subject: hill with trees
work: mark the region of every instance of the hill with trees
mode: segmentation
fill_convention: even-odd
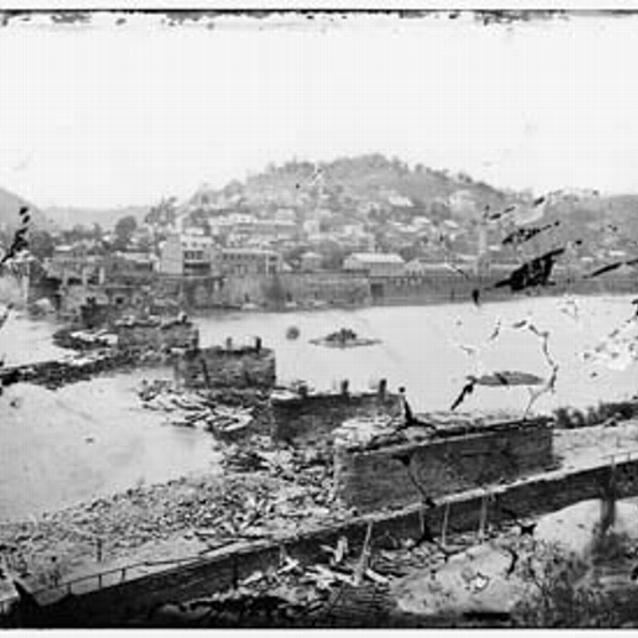
[[[31,219],[31,224],[35,227],[44,230],[50,230],[51,225],[42,211],[24,198],[5,189],[0,188],[0,230],[6,232],[10,232],[19,226],[20,222],[18,213],[21,207],[25,206],[29,208]]]
[[[397,249],[392,243],[395,222],[406,225],[427,218],[438,234],[440,229],[449,235],[444,223],[454,228],[456,252],[475,249],[477,222],[489,216],[498,218],[499,212],[513,210],[518,212],[488,223],[488,243],[493,247],[500,244],[517,223],[551,228],[551,232],[542,232],[525,246],[518,246],[518,252],[505,248],[501,257],[505,260],[520,259],[521,254],[548,250],[577,239],[583,240],[577,254],[603,261],[618,251],[627,253],[630,257],[638,255],[638,194],[603,195],[594,190],[584,191],[562,190],[544,194],[499,189],[466,175],[431,169],[422,164],[411,166],[397,158],[387,158],[379,153],[325,162],[291,161],[278,166],[271,163],[263,172],[249,176],[244,182],[236,180],[219,189],[203,187],[194,194],[186,206],[191,215],[215,215],[235,211],[250,213],[263,218],[272,218],[281,208],[292,210],[297,223],[317,220],[322,231],[338,230],[351,224],[363,224],[376,235],[380,249]]]

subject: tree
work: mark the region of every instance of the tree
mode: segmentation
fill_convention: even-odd
[[[328,270],[337,270],[341,269],[346,254],[346,250],[337,242],[330,240],[322,241],[317,247],[317,251],[322,255],[322,267]]]
[[[145,252],[151,252],[153,249],[153,243],[150,238],[151,237],[145,236],[141,236],[137,241],[136,247],[138,251]]]
[[[163,199],[155,206],[151,207],[144,220],[148,224],[152,226],[166,226],[171,224],[175,221],[177,198],[173,197],[166,198],[168,199]]]
[[[30,251],[33,256],[39,259],[50,258],[53,254],[55,244],[53,239],[49,233],[43,230],[35,230],[31,232],[30,241]]]
[[[0,281],[3,285],[2,298],[8,297],[11,299],[4,309],[3,313],[0,316],[0,330],[7,320],[10,312],[15,304],[12,299],[16,298],[16,303],[20,302],[20,297],[19,274],[14,270],[15,262],[20,259],[21,255],[29,249],[29,241],[27,237],[30,226],[30,216],[28,207],[21,207],[19,211],[20,226],[15,231],[13,235],[5,247],[1,247],[0,258]],[[3,275],[8,274],[14,278],[14,282]],[[0,394],[2,394],[2,388],[0,384]]]
[[[133,215],[128,215],[119,219],[114,229],[115,235],[115,239],[114,246],[116,250],[122,250],[127,247],[137,227],[137,221]]]
[[[301,244],[285,250],[283,256],[284,261],[290,264],[298,264],[303,253],[305,253],[309,248],[307,245]]]
[[[62,235],[64,243],[72,244],[78,241],[87,240],[93,239],[93,230],[89,227],[82,224],[75,224],[72,229],[63,231]]]
[[[400,247],[398,250],[399,255],[407,262],[411,261],[416,258],[420,256],[421,252],[419,244],[415,242],[413,244]]]
[[[568,627],[572,628],[595,627],[618,627],[621,623],[621,618],[615,606],[613,595],[605,591],[603,586],[583,577],[591,567],[587,561],[570,554],[555,543],[533,540],[529,549],[517,564],[516,573],[520,579],[530,587],[527,596],[516,605],[513,615],[516,625],[524,627],[547,628]]]

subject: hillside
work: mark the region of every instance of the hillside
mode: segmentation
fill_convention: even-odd
[[[607,260],[620,250],[630,257],[638,256],[638,195],[601,195],[595,191],[557,191],[544,196],[541,203],[534,204],[535,196],[528,192],[502,191],[465,175],[430,169],[422,165],[410,166],[398,159],[376,154],[319,163],[292,161],[279,166],[270,165],[261,173],[249,176],[245,182],[233,181],[221,189],[202,188],[193,195],[185,210],[198,210],[210,215],[224,214],[233,209],[269,218],[280,208],[293,210],[297,222],[320,218],[324,226],[334,230],[352,223],[362,223],[382,239],[392,234],[394,221],[409,224],[417,217],[427,217],[434,225],[435,235],[446,231],[442,221],[451,220],[458,223],[456,251],[474,250],[476,240],[474,220],[482,218],[487,206],[492,214],[514,207],[515,212],[489,224],[488,241],[491,246],[500,244],[516,224],[543,228],[559,222],[513,252],[511,247],[503,247],[501,259],[506,261],[517,260],[560,246],[577,239],[583,240],[576,253],[599,260]],[[408,240],[389,241],[385,248],[397,250]]]
[[[78,225],[85,226],[91,228],[94,224],[98,224],[105,230],[109,230],[113,229],[117,221],[123,216],[133,215],[140,224],[144,219],[150,207],[142,206],[127,206],[110,209],[98,209],[75,207],[54,207],[46,208],[44,212],[49,219],[61,230],[69,230]]]
[[[388,210],[402,203],[426,213],[435,204],[445,204],[451,195],[462,193],[464,198],[473,200],[479,208],[489,205],[496,206],[512,199],[510,195],[463,175],[453,175],[418,165],[413,168],[396,158],[388,159],[378,154],[349,158],[341,158],[331,162],[312,163],[292,161],[278,167],[271,164],[263,173],[248,177],[245,183],[234,181],[219,191],[202,189],[193,198],[198,201],[220,202],[227,201],[240,202],[246,207],[270,210],[280,207],[299,207],[311,215],[313,209],[329,208],[336,212],[356,217],[366,208],[377,207],[381,210]]]
[[[601,261],[606,261],[618,251],[624,252],[627,258],[638,257],[638,195],[621,195],[601,196],[593,194],[570,195],[562,194],[554,199],[550,198],[543,218],[536,223],[543,225],[560,222],[559,226],[553,229],[540,245],[543,250],[558,245],[562,245],[569,241],[578,239],[582,241],[581,254],[587,254]],[[617,257],[622,258],[619,253]]]
[[[6,230],[11,231],[17,227],[19,220],[18,214],[21,207],[25,206],[29,207],[31,215],[31,220],[34,227],[46,230],[50,229],[50,224],[43,212],[26,200],[15,194],[0,187],[0,230]]]

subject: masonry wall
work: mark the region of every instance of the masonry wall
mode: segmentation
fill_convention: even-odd
[[[335,487],[337,497],[345,504],[362,512],[404,506],[421,501],[422,496],[414,483],[415,479],[425,494],[433,498],[486,485],[493,485],[548,468],[553,464],[551,429],[545,426],[530,426],[500,431],[489,431],[444,439],[401,445],[394,445],[375,450],[354,451],[339,447],[335,450]],[[410,478],[406,461],[414,479]]]
[[[376,305],[398,305],[402,304],[467,302],[472,300],[472,291],[477,288],[481,290],[481,300],[486,301],[494,301],[507,300],[522,293],[512,293],[508,287],[494,289],[493,284],[509,275],[507,271],[492,272],[478,279],[472,274],[468,279],[451,270],[439,270],[428,273],[393,277],[370,277],[371,301]],[[554,296],[568,293],[588,295],[595,294],[630,294],[638,291],[638,278],[634,275],[617,275],[613,274],[585,280],[581,274],[569,274],[563,271],[558,271],[550,278],[554,284],[538,289],[539,294]]]
[[[286,273],[279,276],[285,292],[290,296],[290,300],[298,302],[311,301],[322,301],[329,304],[342,305],[362,305],[370,302],[370,290],[368,278],[361,275],[348,273],[324,271],[311,273]]]
[[[371,417],[382,415],[398,416],[401,412],[401,406],[398,395],[373,393],[363,393],[359,394],[319,394],[285,400],[271,400],[274,428],[273,436],[278,439],[306,444],[324,442],[331,438],[332,432],[346,420],[358,417]]]
[[[189,352],[176,361],[174,370],[177,381],[183,383],[186,387],[217,388],[229,387],[240,388],[255,388],[268,389],[274,386],[276,375],[275,356],[272,350],[264,348],[258,350],[254,348],[228,349],[218,346]]]
[[[370,278],[373,303],[378,304],[423,303],[444,303],[460,301],[470,301],[473,290],[479,288],[482,292],[483,297],[493,300],[505,299],[512,294],[506,289],[488,289],[497,280],[495,276],[478,278],[472,274],[470,278],[465,278],[461,275],[451,270],[442,270],[423,274],[378,278]]]
[[[226,303],[223,278],[216,276],[170,276],[165,274],[159,277],[155,287],[155,294],[158,299],[165,302],[171,300],[183,308],[198,309],[220,307]]]
[[[170,326],[162,327],[155,325],[145,325],[141,324],[120,326],[116,330],[118,338],[118,346],[122,348],[139,347],[152,347],[156,348],[171,347],[179,347],[186,348],[191,346],[196,336],[196,330],[192,325],[176,323]]]
[[[221,307],[239,307],[246,303],[251,303],[273,309],[282,308],[287,303],[293,302],[301,304],[317,301],[337,305],[361,305],[369,302],[369,286],[367,277],[338,272],[318,272],[314,273],[281,273],[274,275],[199,277],[184,277],[162,276],[156,286],[157,295],[161,298],[174,298],[187,307],[198,309]]]

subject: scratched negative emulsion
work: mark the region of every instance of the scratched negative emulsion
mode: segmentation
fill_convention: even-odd
[[[313,10],[0,10],[0,628],[435,628],[636,628],[638,582],[638,445],[638,75],[627,70],[638,55],[638,12],[491,10]]]

